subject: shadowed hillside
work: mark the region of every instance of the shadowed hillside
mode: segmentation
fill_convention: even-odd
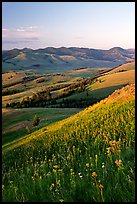
[[[85,48],[69,47],[71,48],[62,47],[60,48],[48,47],[44,49],[42,49],[34,50],[26,48],[19,50],[20,49],[15,49],[7,51],[3,51],[2,54],[2,68],[3,72],[10,70],[24,70],[28,72],[42,72],[47,73],[56,72],[61,72],[71,70],[75,68],[84,67],[107,67],[109,68],[114,67],[127,62],[134,61],[135,57],[135,53],[133,50],[123,49],[119,47],[112,48],[108,50],[93,49]]]

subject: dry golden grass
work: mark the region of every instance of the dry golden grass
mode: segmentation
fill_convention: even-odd
[[[2,109],[2,114],[9,112],[9,109],[3,108]]]
[[[120,66],[119,66],[108,73],[115,73],[119,71],[120,70],[134,70],[135,68],[135,62],[131,62],[124,64]]]
[[[73,56],[65,55],[61,56],[60,57],[60,58],[65,59],[71,60],[75,60],[77,59]]]
[[[104,103],[109,103],[111,100],[111,102],[115,100],[126,101],[124,100],[129,100],[130,98],[134,98],[135,96],[135,84],[130,84],[132,85],[126,85],[128,86],[121,88],[123,89],[119,89],[112,93],[108,98],[104,99]]]
[[[9,72],[7,73],[3,73],[2,76],[2,85],[13,84],[11,83],[19,82],[23,80],[23,76],[24,77],[27,75],[25,73],[15,72]]]
[[[75,70],[72,70],[68,72],[70,75],[77,74],[85,74],[83,73],[89,74],[98,73],[96,72],[102,71],[106,69],[107,70],[109,70],[109,68],[92,68],[88,67],[88,68],[79,69]]]
[[[25,60],[26,58],[26,54],[25,53],[21,53],[14,58],[14,59]]]
[[[6,105],[4,104],[8,103],[19,100],[20,99],[25,96],[31,96],[32,94],[33,93],[29,90],[24,92],[23,92],[10,95],[4,96],[2,96],[2,105]]]
[[[99,77],[97,82],[91,85],[90,88],[92,90],[94,90],[108,87],[113,86],[115,86],[127,84],[131,84],[135,83],[135,70],[131,70],[123,72],[112,73],[114,74],[109,74]],[[98,81],[100,80],[103,82]]]

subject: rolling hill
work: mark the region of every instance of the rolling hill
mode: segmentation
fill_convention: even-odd
[[[45,127],[20,139],[14,141],[3,146],[2,153],[2,197],[3,201],[18,202],[34,201],[43,202],[75,202],[134,202],[135,200],[135,114],[135,85],[131,84],[116,91],[107,98],[89,107],[77,114],[59,122]]]
[[[108,69],[108,72],[105,68],[105,72],[104,73],[104,69],[98,68],[98,74],[96,71],[97,68],[93,69],[88,68],[75,70],[68,72],[71,76],[83,76],[88,77],[92,79],[90,83],[88,83],[85,87],[85,91],[81,92],[82,93],[76,92],[75,92],[69,96],[65,97],[64,96],[64,100],[70,101],[70,107],[72,107],[72,103],[74,103],[76,104],[78,100],[83,100],[92,101],[94,98],[94,102],[100,101],[102,99],[109,96],[112,92],[129,84],[135,83],[135,62],[130,62],[117,67],[113,69]],[[61,99],[60,99],[56,101],[61,103]],[[88,92],[88,96],[87,94]]]
[[[135,57],[135,53],[134,50],[127,49],[123,49],[119,47],[115,47],[108,50],[104,50],[84,48],[70,47],[71,48],[61,47],[62,48],[46,47],[48,48],[34,50],[26,48],[19,50],[21,49],[15,49],[7,51],[3,51],[2,54],[2,70],[3,72],[11,70],[24,70],[30,72],[43,72],[45,73],[62,72],[82,67],[94,67],[92,68],[101,67],[107,67],[109,68],[114,67],[127,62],[134,61]]]
[[[3,106],[9,103],[20,101],[28,97],[31,99],[35,93],[36,94],[40,93],[45,90],[45,101],[46,99],[46,92],[50,91],[52,99],[55,99],[60,102],[60,98],[69,99],[85,99],[92,100],[93,97],[99,99],[106,97],[110,94],[116,89],[121,88],[128,84],[135,83],[135,62],[130,62],[117,67],[112,69],[108,68],[89,68],[91,67],[86,68],[78,69],[66,72],[62,74],[56,73],[58,74],[38,74],[32,73],[34,74],[29,74],[25,72],[10,72],[2,74],[2,89],[3,87],[2,94],[3,94],[2,101]],[[62,95],[69,91],[69,88],[72,92],[70,92],[69,96]],[[85,98],[85,90],[88,91],[88,97]],[[79,90],[83,87],[82,83],[87,83],[83,86],[86,87],[81,91]],[[55,106],[56,108],[56,103]]]

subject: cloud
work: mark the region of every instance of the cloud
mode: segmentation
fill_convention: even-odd
[[[2,30],[2,47],[7,50],[12,49],[16,47],[16,48],[31,47],[36,48],[43,45],[45,42],[45,36],[49,35],[45,32],[43,27],[39,27],[34,25],[33,26],[29,26],[25,27],[21,26],[16,28],[9,29],[4,27]]]
[[[7,32],[9,30],[5,28],[2,29],[3,32]]]
[[[17,32],[25,32],[25,30],[21,28],[16,29]]]
[[[28,43],[32,42],[37,41],[40,39],[36,37],[32,37],[34,38],[25,38],[21,40],[20,39],[16,40],[3,40],[2,42],[5,44],[17,44],[24,43]]]
[[[37,40],[41,37],[41,33],[37,26],[31,26],[27,27],[21,27],[13,29],[9,29],[5,28],[2,29],[2,35],[3,41],[14,41],[18,40],[16,41],[33,40]]]

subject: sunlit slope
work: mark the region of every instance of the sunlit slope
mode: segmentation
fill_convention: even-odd
[[[45,133],[46,131],[46,139],[49,132],[49,134],[51,134],[59,130],[64,130],[61,128],[65,127],[69,127],[68,128],[72,125],[73,127],[77,126],[76,124],[82,120],[85,124],[88,124],[88,121],[86,121],[87,118],[98,117],[99,111],[101,111],[100,114],[100,118],[105,110],[109,111],[108,110],[108,109],[116,104],[116,108],[118,105],[118,107],[122,105],[124,103],[128,103],[131,101],[129,100],[134,100],[134,94],[135,86],[133,85],[129,85],[131,86],[126,86],[126,87],[116,91],[111,95],[107,98],[96,104],[87,108],[83,111],[77,114],[62,121],[58,122],[54,124],[43,128],[38,131],[37,131],[32,134],[28,135],[25,137],[12,143],[13,144],[5,145],[3,148],[4,152],[15,147],[17,147],[23,144],[25,144],[32,141],[35,138],[37,140],[41,139],[41,136],[44,140]],[[75,131],[75,127],[74,130],[71,131]],[[98,113],[97,114],[97,115],[94,114]]]
[[[99,99],[106,97],[111,94],[114,90],[119,89],[128,84],[136,83],[135,82],[135,62],[131,62],[131,63],[124,64],[120,66],[119,66],[111,71],[107,73],[103,76],[98,77],[95,81],[95,83],[94,83],[89,86],[88,87],[89,92],[90,90],[90,94]]]
[[[129,85],[114,92],[111,96],[75,115],[64,120],[43,128],[38,131],[12,143],[3,146],[2,164],[2,179],[3,201],[25,201],[36,201],[59,202],[66,201],[113,202],[135,202],[135,153],[134,149],[135,141],[135,85]]]
[[[124,71],[135,70],[135,62],[128,62],[130,63],[123,64],[119,66],[108,73],[115,73],[120,71]]]

